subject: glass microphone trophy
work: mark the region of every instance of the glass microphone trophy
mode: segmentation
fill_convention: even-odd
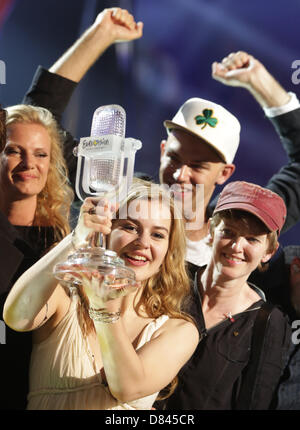
[[[81,138],[78,146],[75,151],[78,158],[76,177],[76,194],[82,201],[88,197],[104,197],[119,203],[126,196],[133,177],[135,154],[142,146],[141,141],[130,138],[125,138],[126,114],[123,108],[117,105],[100,106],[94,113],[91,131],[91,137]],[[54,270],[55,277],[65,284],[77,284],[81,281],[79,275],[82,271],[91,273],[97,271],[104,279],[101,286],[102,291],[107,285],[107,293],[111,284],[130,284],[135,282],[135,275],[134,271],[126,267],[122,259],[113,251],[105,249],[105,241],[102,234],[94,233],[87,246],[79,249],[68,257],[66,261],[55,265]],[[99,295],[106,294],[103,291]]]

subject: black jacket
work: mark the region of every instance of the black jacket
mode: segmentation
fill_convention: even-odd
[[[164,402],[157,402],[155,407],[170,410],[235,410],[242,409],[241,388],[246,372],[254,358],[252,354],[253,342],[263,335],[260,330],[258,336],[253,329],[254,323],[265,300],[259,300],[245,311],[235,315],[230,319],[225,320],[207,330],[205,326],[200,297],[196,280],[193,291],[193,300],[189,310],[194,317],[202,337],[194,354],[179,373],[179,382],[174,394]],[[258,367],[251,371],[254,382],[250,401],[247,400],[245,408],[252,410],[263,410],[275,408],[276,404],[276,389],[283,371],[287,358],[288,350],[291,340],[291,331],[287,320],[280,310],[274,307],[269,316],[261,354]]]

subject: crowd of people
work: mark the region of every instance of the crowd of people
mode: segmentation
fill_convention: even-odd
[[[300,282],[299,243],[281,250],[278,237],[300,220],[300,133],[299,125],[300,106],[296,95],[285,90],[259,60],[244,51],[235,52],[212,64],[212,77],[225,85],[245,88],[254,97],[274,126],[289,161],[263,187],[254,183],[229,180],[235,170],[234,158],[240,142],[240,122],[228,109],[215,102],[195,97],[184,102],[172,119],[164,122],[167,137],[160,142],[161,154],[158,185],[150,178],[135,178],[125,199],[116,208],[107,201],[89,197],[80,206],[75,194],[76,160],[72,152],[78,141],[61,126],[61,119],[73,92],[90,68],[110,45],[119,41],[132,41],[142,37],[143,27],[126,9],[113,8],[102,11],[83,35],[48,69],[39,67],[21,104],[1,109],[0,163],[1,313],[6,324],[6,344],[0,354],[2,400],[0,409],[69,410],[87,409],[110,410],[151,410],[238,410],[299,409],[300,374],[297,370],[299,344],[292,341],[293,322],[300,313]],[[98,297],[104,280],[98,272],[87,272],[84,266],[74,265],[73,282],[58,282],[53,273],[54,266],[76,250],[90,245],[86,238],[99,233],[105,235],[108,249],[114,251],[134,273],[136,281],[117,288],[113,282],[105,286],[116,294]],[[216,186],[224,186],[220,195],[213,199]],[[203,191],[199,206],[199,185]],[[140,210],[130,212],[131,205]]]

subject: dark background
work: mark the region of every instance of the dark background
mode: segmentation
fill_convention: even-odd
[[[0,59],[6,63],[6,85],[0,85],[0,100],[4,106],[19,103],[30,83],[36,67],[40,64],[48,68],[93,21],[97,14],[106,7],[120,6],[129,9],[136,19],[144,21],[144,37],[137,42],[112,46],[93,67],[77,88],[64,118],[64,125],[78,137],[89,135],[93,112],[98,106],[114,103],[122,105],[127,113],[127,137],[142,139],[143,147],[136,156],[136,169],[156,177],[159,164],[159,143],[166,135],[162,120],[172,118],[182,103],[188,98],[197,96],[209,99],[223,105],[239,118],[242,127],[241,142],[235,161],[237,169],[231,180],[246,180],[263,185],[287,160],[278,138],[270,123],[264,117],[263,111],[244,89],[227,87],[211,79],[211,62],[220,60],[232,51],[245,50],[261,60],[285,88],[300,95],[300,87],[292,83],[292,62],[300,58],[299,45],[299,34],[300,2],[296,0],[254,0],[250,1],[224,0],[130,0],[126,1],[76,0],[0,0]],[[283,245],[300,243],[300,224],[282,236],[281,241]]]

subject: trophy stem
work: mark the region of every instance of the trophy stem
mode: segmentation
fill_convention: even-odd
[[[91,237],[89,241],[89,247],[95,248],[93,247],[99,247],[105,249],[106,249],[106,237],[102,233],[96,232]]]
[[[98,241],[100,247],[106,249],[106,236],[104,234],[100,233],[97,235],[99,236]]]

